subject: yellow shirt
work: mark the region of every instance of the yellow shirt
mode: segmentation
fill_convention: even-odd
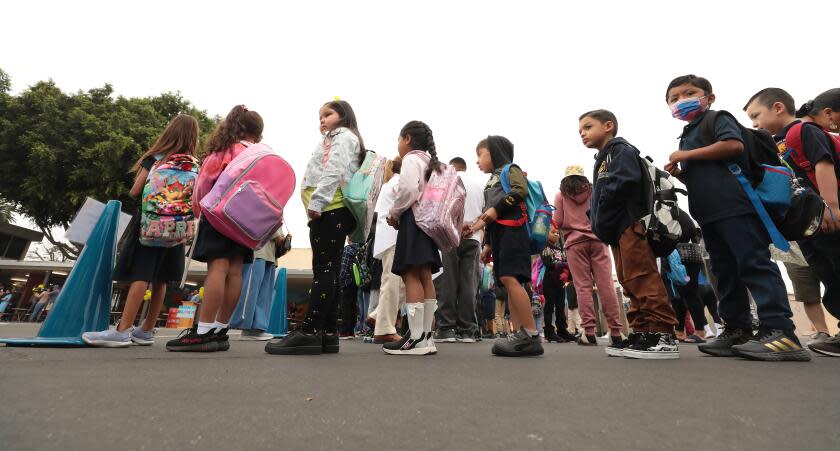
[[[332,199],[328,205],[323,209],[324,212],[333,210],[344,207],[342,190],[337,188]],[[301,190],[301,197],[305,208],[308,209],[311,198],[316,188],[317,187],[306,187]]]

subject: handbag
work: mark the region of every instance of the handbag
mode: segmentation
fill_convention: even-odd
[[[284,238],[282,244],[275,246],[275,259],[278,259],[290,252],[292,248],[292,237],[289,232],[287,228],[284,223]]]

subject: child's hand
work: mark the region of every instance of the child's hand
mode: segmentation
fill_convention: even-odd
[[[830,206],[826,205],[824,213],[823,220],[821,226],[821,231],[824,233],[832,233],[840,231],[840,208]]]
[[[674,162],[669,162],[671,163],[667,163],[664,167],[664,170],[671,174],[671,175],[676,176],[680,175],[682,171],[679,167],[678,163]]]
[[[464,237],[468,237],[468,236],[481,230],[484,228],[485,224],[481,219],[478,219],[472,226],[468,226],[469,228]]]
[[[489,245],[485,245],[480,255],[480,258],[481,262],[485,264],[485,265],[489,263],[491,259],[491,249]]]
[[[311,210],[307,210],[307,215],[311,221],[312,220],[319,219],[321,216],[321,214],[322,213]]]
[[[399,220],[397,219],[395,219],[389,216],[386,220],[387,223],[391,226],[396,229],[399,229]]]
[[[479,217],[479,221],[483,222],[484,224],[488,224],[496,221],[497,217],[497,212],[495,208],[496,207],[492,207],[487,210]]]

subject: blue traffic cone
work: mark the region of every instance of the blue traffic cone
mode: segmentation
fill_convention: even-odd
[[[280,268],[278,272],[275,284],[275,290],[272,301],[272,306],[270,315],[269,326],[267,332],[273,334],[276,338],[285,337],[288,333],[287,300],[287,272],[286,268]]]
[[[106,206],[56,300],[53,308],[35,338],[0,339],[7,346],[84,346],[81,336],[84,332],[104,330],[108,328],[110,308],[112,296],[112,275],[115,263],[118,224],[121,202],[111,200]]]

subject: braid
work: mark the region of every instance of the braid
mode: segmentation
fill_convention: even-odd
[[[430,156],[430,162],[425,175],[426,181],[430,178],[433,172],[442,172],[442,166],[439,161],[437,156],[436,147],[431,129],[427,124],[422,123],[426,136],[426,149]]]

